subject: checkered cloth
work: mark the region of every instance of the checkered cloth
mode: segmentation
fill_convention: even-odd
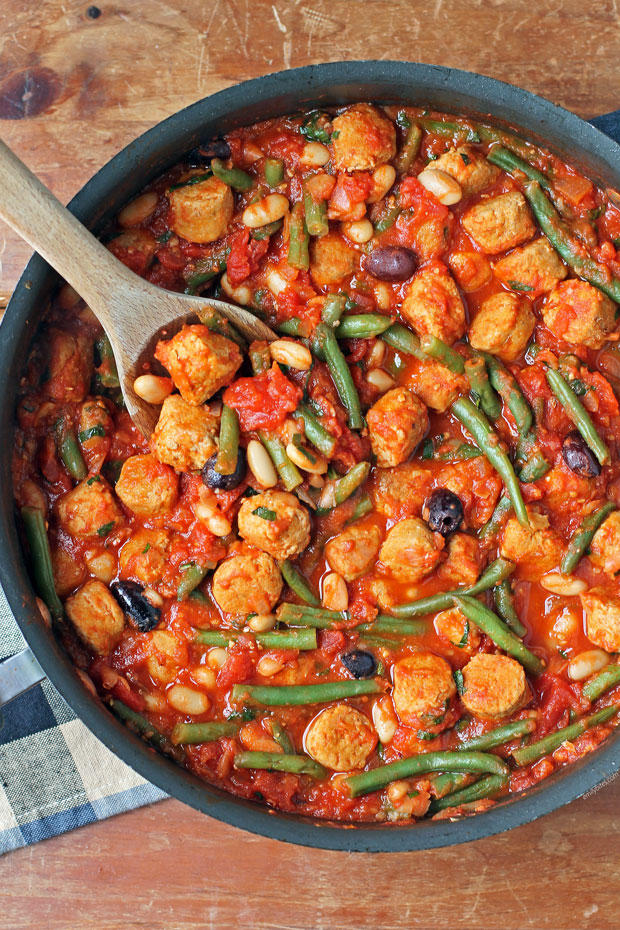
[[[162,791],[145,781],[104,747],[78,719],[49,682],[44,681],[5,706],[0,712],[0,854],[149,803],[167,797]],[[0,589],[0,661],[22,650],[26,645]]]

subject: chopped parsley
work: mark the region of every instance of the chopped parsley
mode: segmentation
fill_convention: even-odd
[[[526,292],[530,292],[534,290],[532,286],[525,284],[515,280],[509,280],[508,283],[511,288],[516,291]]]
[[[93,475],[86,482],[88,486],[92,486],[93,483],[100,483],[101,479],[99,475]]]
[[[309,141],[313,141],[328,145],[330,141],[330,136],[324,125],[322,125],[318,122],[325,116],[318,110],[314,110],[308,116],[300,128],[301,134]]]
[[[436,738],[437,734],[422,730],[418,730],[416,735],[418,739],[425,740],[432,740]]]
[[[462,648],[466,646],[468,642],[469,636],[469,621],[465,620],[464,632],[460,642],[456,644],[458,648]]]
[[[151,545],[148,541],[142,551],[142,554],[145,554],[150,550],[151,546]]]
[[[465,692],[465,688],[463,676],[462,671],[460,669],[453,671],[453,676],[458,693],[462,696]]]
[[[250,497],[258,495],[260,492],[249,486],[248,486],[244,492],[242,496],[246,497]]]
[[[158,242],[164,244],[169,241],[173,234],[171,229],[169,229],[160,236],[156,238]]]
[[[431,460],[434,456],[434,443],[432,439],[425,439],[422,450],[421,457],[424,460]]]
[[[85,442],[94,437],[105,437],[105,430],[102,424],[97,424],[77,434],[80,442]]]
[[[576,396],[581,397],[587,393],[589,389],[587,385],[579,378],[576,378],[569,381],[569,385],[571,389]]]
[[[467,154],[461,151],[460,156],[465,165],[469,165],[471,162],[471,160]]]
[[[397,125],[404,131],[408,131],[411,127],[411,122],[405,111],[402,110],[398,112],[396,119]]]
[[[102,537],[107,535],[114,527],[114,522],[110,522],[103,525],[98,528],[97,532],[98,536]]]
[[[258,517],[265,520],[272,522],[277,520],[277,513],[274,511],[268,508],[260,506],[253,510],[252,513]]]

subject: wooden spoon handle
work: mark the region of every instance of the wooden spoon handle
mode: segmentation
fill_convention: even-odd
[[[133,276],[56,198],[13,152],[0,139],[0,216],[23,238],[73,287],[87,303],[95,303],[102,324],[108,329],[112,321],[105,318],[105,307],[100,297]]]

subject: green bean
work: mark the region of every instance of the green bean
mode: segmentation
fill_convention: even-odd
[[[370,497],[364,492],[357,501],[352,515],[350,519],[346,521],[346,525],[353,523],[360,519],[364,516],[373,511],[374,506]]]
[[[271,366],[271,357],[268,345],[264,343],[255,342],[250,345],[248,353],[252,369],[254,375],[260,374],[269,370]]]
[[[310,192],[306,189],[304,184],[304,210],[306,227],[309,235],[317,237],[325,236],[329,231],[329,225],[327,215],[327,208],[325,200],[315,201]]]
[[[361,429],[364,425],[364,420],[362,415],[360,401],[350,370],[340,349],[333,328],[328,324],[322,322],[315,329],[313,341],[313,352],[320,358],[326,362],[341,401],[349,416],[349,425],[351,429]]]
[[[484,751],[502,746],[509,741],[523,737],[535,731],[537,724],[533,719],[525,718],[504,724],[483,734],[463,740],[459,746],[459,750],[473,750]]]
[[[280,219],[251,230],[251,238],[258,241],[261,241],[269,237],[279,231],[283,225],[283,220]]]
[[[201,323],[206,326],[209,330],[217,333],[234,342],[244,351],[247,349],[247,343],[243,336],[238,333],[223,314],[222,314],[214,307],[207,305],[195,309],[196,314],[199,318]]]
[[[232,702],[247,701],[265,706],[298,706],[329,702],[346,698],[379,693],[382,688],[373,680],[344,680],[308,685],[258,686],[243,684],[234,685],[231,694]]]
[[[297,468],[290,460],[282,443],[276,436],[270,436],[265,430],[258,430],[259,438],[269,454],[286,490],[290,492],[297,487],[303,482],[303,477]]]
[[[518,636],[522,637],[527,633],[527,629],[521,622],[515,610],[513,596],[510,581],[506,579],[494,588],[494,600],[496,609],[498,613],[506,623],[509,628]]]
[[[83,459],[82,454],[75,433],[70,429],[63,429],[59,437],[58,444],[60,456],[69,474],[77,481],[81,481],[87,477],[88,471]]]
[[[161,750],[167,748],[167,740],[143,715],[135,711],[118,699],[110,699],[109,706],[113,712],[147,741]]]
[[[307,756],[273,752],[248,751],[239,753],[234,757],[234,767],[245,769],[261,769],[298,774],[305,774],[317,779],[325,778],[328,773],[322,766]]]
[[[475,596],[500,583],[514,571],[515,567],[514,563],[500,558],[490,564],[475,584],[469,587],[432,595],[415,601],[392,607],[392,611],[395,616],[404,618],[421,616],[451,608],[455,596],[466,595]]]
[[[461,788],[471,784],[473,776],[467,773],[449,772],[433,775],[428,779],[431,785],[433,793],[435,798],[441,798],[456,791]]]
[[[466,361],[464,367],[465,373],[469,381],[471,392],[479,399],[483,412],[489,417],[494,420],[500,416],[502,410],[500,400],[491,385],[489,380],[486,366],[484,361],[480,356]]]
[[[268,718],[266,722],[272,734],[274,739],[281,747],[285,754],[294,755],[295,753],[295,748],[293,743],[283,726],[275,718]]]
[[[521,766],[529,765],[538,761],[545,756],[554,752],[566,741],[573,741],[589,729],[608,720],[618,712],[618,705],[610,705],[595,713],[579,720],[536,741],[526,746],[513,751],[512,755],[516,763]]]
[[[336,439],[325,428],[320,421],[319,417],[305,404],[300,404],[297,409],[292,415],[294,419],[301,419],[304,426],[304,432],[307,439],[315,448],[329,459],[333,456],[336,444]]]
[[[483,456],[482,453],[478,447],[455,439],[450,439],[441,442],[439,448],[445,451],[435,453],[433,457],[439,461],[464,461]]]
[[[219,445],[214,470],[223,475],[232,475],[237,466],[239,443],[239,423],[238,416],[235,410],[223,403],[220,422]]]
[[[280,568],[285,581],[291,590],[303,601],[308,604],[315,606],[320,606],[320,601],[310,585],[293,564],[289,558],[281,563]]]
[[[60,620],[63,616],[63,606],[56,592],[48,537],[45,525],[44,513],[41,509],[29,506],[23,506],[20,512],[24,527],[29,550],[33,576],[37,592],[48,608],[53,619]]]
[[[222,737],[231,737],[236,735],[239,729],[238,725],[232,722],[215,722],[197,723],[186,723],[180,722],[174,725],[171,735],[171,741],[173,745],[186,744],[200,744],[215,741]]]
[[[423,337],[420,341],[420,345],[423,352],[426,356],[442,363],[453,372],[459,374],[463,374],[465,369],[465,362],[463,356],[435,336]]]
[[[183,572],[183,576],[177,588],[177,601],[184,601],[189,595],[204,579],[209,569],[209,565],[199,565],[194,562],[190,562],[180,568]]]
[[[495,797],[508,787],[509,780],[507,775],[492,774],[460,790],[432,801],[429,810],[432,814],[437,811],[460,806],[480,800]]]
[[[601,465],[605,465],[610,457],[608,448],[598,434],[594,425],[588,413],[570,387],[568,383],[558,371],[548,367],[546,374],[547,380],[551,389],[591,450],[595,455]]]
[[[478,538],[483,541],[491,538],[496,535],[499,531],[503,523],[505,518],[512,508],[512,503],[510,499],[507,495],[503,495],[499,499],[493,512],[490,518],[487,522],[480,530],[478,534]]]
[[[608,501],[597,511],[587,515],[572,537],[561,563],[561,573],[566,574],[572,574],[580,560],[587,550],[595,533],[605,520],[616,508],[615,503]]]
[[[309,266],[309,237],[305,222],[302,203],[299,203],[294,205],[290,215],[289,228],[289,244],[287,262],[292,267],[301,270],[308,270]]]
[[[248,636],[253,635],[257,643],[267,649],[290,649],[304,651],[312,650],[317,648],[317,641],[315,628],[298,630],[271,631],[253,634],[247,633],[242,634]],[[236,642],[240,635],[238,631],[232,630],[221,630],[206,629],[197,630],[194,641],[200,645],[225,647],[231,642]]]
[[[603,694],[620,683],[620,665],[612,664],[606,667],[584,685],[582,689],[582,694],[593,703],[596,700]]]
[[[280,605],[277,612],[278,620],[289,625],[305,627],[313,627],[317,629],[331,629],[342,623],[346,619],[346,615],[342,613],[323,608],[306,605],[297,605],[289,602],[285,602]]]
[[[399,323],[395,323],[382,334],[382,340],[391,347],[408,355],[411,355],[423,361],[426,357],[420,346],[420,340],[414,333]]]
[[[214,158],[211,162],[211,168],[213,173],[217,178],[236,190],[243,191],[249,190],[255,183],[254,179],[250,175],[238,168],[233,168],[227,169],[220,159]]]
[[[366,480],[370,472],[370,464],[367,462],[360,462],[355,465],[342,477],[336,481],[334,492],[335,504],[340,505],[350,497]]]
[[[414,123],[409,128],[403,145],[395,160],[395,164],[398,174],[402,175],[406,174],[418,155],[420,148],[422,137],[422,132],[419,126]]]
[[[496,127],[474,123],[474,127],[482,142],[498,142],[503,146],[520,155],[523,159],[528,160],[535,152],[532,146],[515,134]]]
[[[480,142],[480,137],[476,129],[460,123],[443,120],[438,120],[424,117],[419,119],[419,123],[425,131],[443,137],[452,138],[456,135],[465,135],[465,141],[477,143]]]
[[[543,232],[551,244],[564,260],[577,274],[602,291],[616,303],[620,303],[620,280],[611,274],[607,265],[596,261],[590,256],[585,246],[567,227],[537,181],[532,181],[525,185],[524,192]]]
[[[552,191],[552,186],[549,180],[543,173],[508,149],[500,145],[492,147],[487,156],[488,161],[509,173],[519,171],[526,175],[530,180],[534,180],[538,182],[542,188],[548,191]]]
[[[282,183],[284,178],[284,164],[282,159],[278,158],[266,158],[264,169],[266,183],[271,187],[276,187]]]
[[[295,317],[294,317],[287,320],[280,322],[275,325],[276,332],[288,335],[297,336],[301,338],[306,338],[310,336],[311,328],[307,322]]]
[[[381,334],[392,325],[392,320],[388,317],[375,313],[370,313],[366,314],[350,315],[343,318],[335,332],[338,339],[347,338],[370,338]]]
[[[511,411],[520,435],[527,434],[533,425],[533,417],[532,412],[522,392],[516,379],[508,369],[496,357],[489,353],[483,352],[482,356],[485,360],[491,384]]]
[[[370,623],[364,623],[354,628],[352,632],[366,633],[375,631],[379,633],[391,633],[401,635],[422,635],[428,631],[428,625],[423,621],[418,620],[408,621],[394,618],[389,616],[379,615]]]
[[[464,615],[480,629],[501,649],[509,655],[518,660],[530,674],[537,676],[542,673],[545,667],[543,661],[529,650],[508,628],[499,617],[474,598],[470,596],[458,596],[454,598],[454,603]]]
[[[103,387],[112,389],[119,388],[120,384],[117,367],[110,341],[108,337],[104,334],[96,343],[96,347],[100,358],[101,364],[97,373],[101,384]]]
[[[516,460],[517,464],[522,463],[520,468],[517,474],[519,479],[522,483],[530,483],[539,480],[550,470],[551,466],[537,447],[535,432],[531,432],[521,435],[517,443]]]
[[[344,311],[346,303],[346,296],[343,294],[330,294],[326,295],[322,311],[322,321],[330,325],[335,328],[337,326]]]
[[[518,520],[522,525],[529,525],[529,520],[526,508],[520,490],[519,483],[507,453],[501,447],[499,438],[483,415],[468,398],[462,397],[453,403],[451,409],[454,414],[472,435],[476,443],[503,480],[512,502],[513,507]]]
[[[507,765],[495,755],[475,752],[445,751],[438,751],[420,754],[395,761],[344,779],[344,784],[348,787],[351,797],[357,797],[380,789],[395,780],[405,779],[429,772],[439,771],[474,772],[491,773],[504,776],[508,771]]]

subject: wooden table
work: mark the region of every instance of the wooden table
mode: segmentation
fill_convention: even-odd
[[[101,0],[100,15],[87,15],[88,3],[68,0],[3,0],[0,10],[0,134],[60,197],[66,202],[103,163],[145,129],[194,100],[244,78],[297,65],[343,58],[400,58],[439,63],[480,72],[524,86],[587,117],[618,107],[619,14],[612,0],[571,0],[549,5],[518,0],[432,0],[426,3],[403,0],[225,0],[130,0],[121,4]],[[620,782],[532,825],[468,846],[426,853],[374,856],[306,850],[255,837],[215,822],[172,800],[125,815],[6,856],[0,864],[0,912],[6,929],[186,930],[190,928],[320,930],[423,928],[618,928],[618,875]],[[29,256],[29,248],[3,226],[0,230],[0,297],[7,298]]]

